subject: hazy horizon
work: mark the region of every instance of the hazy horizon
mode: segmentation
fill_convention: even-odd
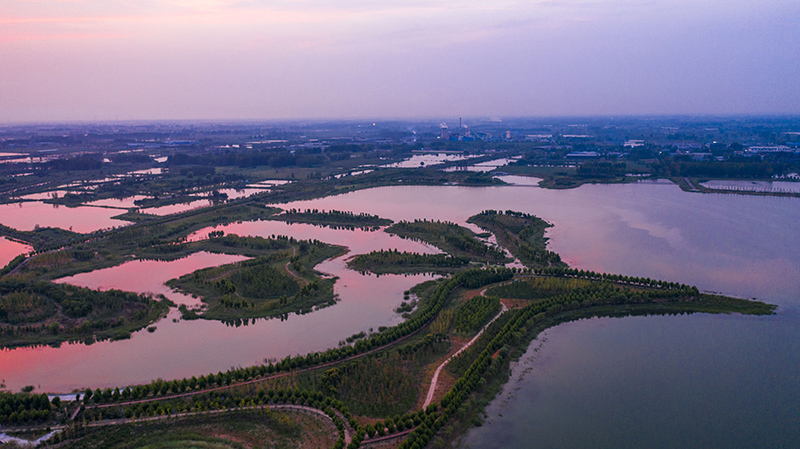
[[[643,4],[631,1],[539,1],[455,2],[451,0],[366,2],[221,0],[67,1],[10,0],[0,4],[0,123],[62,122],[183,121],[382,120],[417,120],[450,117],[510,118],[672,116],[780,116],[800,114],[800,58],[795,57],[800,44],[800,3],[782,0],[764,2],[655,0]]]

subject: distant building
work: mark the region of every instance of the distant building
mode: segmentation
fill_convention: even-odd
[[[628,147],[632,148],[642,146],[644,146],[644,141],[642,140],[628,140],[624,143],[623,147]]]
[[[599,158],[600,154],[595,151],[579,151],[575,152],[569,153],[564,157],[575,159],[588,159]]]
[[[796,151],[791,148],[787,146],[783,145],[778,145],[776,146],[753,146],[747,149],[747,152],[752,153],[772,153],[791,152]]]
[[[525,136],[525,140],[528,141],[548,141],[552,139],[552,135],[550,134],[529,134]]]

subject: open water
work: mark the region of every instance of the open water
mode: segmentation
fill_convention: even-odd
[[[438,219],[460,223],[484,209],[509,209],[536,214],[555,225],[548,232],[551,248],[573,267],[676,281],[731,295],[755,298],[780,305],[775,316],[701,315],[584,320],[555,327],[538,338],[515,367],[510,381],[487,410],[486,423],[468,434],[461,444],[467,447],[726,447],[800,447],[800,252],[800,198],[688,193],[670,184],[642,183],[621,185],[587,185],[571,190],[546,190],[530,185],[476,188],[411,186],[377,188],[316,200],[291,203],[281,207],[334,209],[375,214],[395,220]],[[321,264],[319,270],[341,277],[336,286],[342,302],[304,316],[290,316],[287,321],[266,320],[238,328],[206,321],[174,322],[175,314],[156,324],[156,332],[137,332],[127,341],[63,345],[59,348],[26,348],[0,351],[0,376],[13,390],[31,384],[44,391],[65,392],[77,387],[102,387],[193,375],[258,363],[264,358],[322,350],[359,331],[400,322],[394,310],[408,288],[430,276],[366,276],[347,270],[341,258]],[[378,232],[334,230],[307,225],[260,222],[232,224],[224,230],[245,235],[283,234],[347,245],[353,255],[382,247],[431,252],[432,248]],[[117,267],[118,288],[135,289],[137,272],[131,267]],[[204,265],[192,262],[168,275],[173,277]],[[95,273],[72,281],[88,286]]]

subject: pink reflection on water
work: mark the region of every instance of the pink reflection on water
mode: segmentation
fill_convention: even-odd
[[[26,244],[13,241],[4,237],[0,237],[0,268],[3,267],[20,254],[31,252],[32,247]]]
[[[63,229],[69,229],[81,233],[88,233],[96,230],[129,224],[128,222],[110,218],[120,214],[121,210],[90,207],[80,207],[72,208],[38,202],[24,202],[0,205],[0,223],[19,230],[33,230],[37,225],[41,227],[59,227]]]
[[[369,231],[360,229],[350,230],[328,228],[308,224],[298,223],[291,224],[279,221],[266,221],[243,222],[201,229],[190,235],[187,240],[191,242],[207,238],[208,233],[214,230],[221,230],[228,234],[235,234],[243,236],[258,236],[268,238],[274,235],[280,235],[291,236],[300,240],[306,240],[315,239],[327,243],[347,246],[350,250],[349,255],[361,254],[380,249],[397,249],[401,251],[411,251],[421,253],[430,254],[442,252],[436,248],[426,244],[405,239],[379,231]]]
[[[108,198],[94,201],[86,204],[93,206],[103,206],[123,208],[131,208],[138,207],[135,205],[135,201],[143,199],[148,198],[148,197],[141,195],[135,195],[130,197],[120,198]]]
[[[209,206],[213,204],[212,201],[205,199],[199,199],[201,200],[192,201],[188,203],[184,203],[148,208],[140,209],[140,213],[159,215],[167,215],[175,213],[184,212],[190,210]]]
[[[130,340],[96,343],[89,346],[82,344],[65,344],[58,348],[23,348],[0,351],[0,376],[12,390],[30,384],[41,386],[40,390],[64,392],[77,388],[114,386],[141,383],[157,378],[173,379],[261,363],[264,358],[277,358],[335,347],[338,342],[355,333],[399,323],[403,318],[393,311],[402,301],[404,291],[421,282],[435,278],[430,275],[363,275],[346,268],[344,257],[319,264],[316,269],[339,277],[334,289],[341,300],[335,305],[301,316],[291,315],[284,321],[278,319],[260,320],[242,327],[231,327],[215,321],[180,321],[178,312],[173,309],[168,318],[158,322],[154,334],[144,330],[134,333]],[[134,261],[115,267],[58,280],[94,288],[121,288],[129,291],[163,293],[173,301],[196,303],[193,299],[170,291],[162,282],[205,266],[226,263],[237,257],[199,253],[187,258],[171,262]],[[220,229],[245,235],[285,234],[301,238],[317,238],[366,252],[384,247],[393,247],[420,252],[432,252],[436,249],[380,232],[333,230],[298,224],[290,225],[280,222],[262,221],[236,224]],[[209,233],[210,228],[195,233],[195,238]]]
[[[168,280],[176,278],[199,269],[231,263],[246,259],[246,257],[236,255],[216,254],[204,252],[198,252],[184,258],[173,261],[135,260],[127,262],[117,266],[106,268],[59,279],[54,282],[65,283],[101,290],[116,289],[140,293],[162,294],[171,300],[179,304],[196,305],[199,301],[185,295],[177,293],[165,285]]]

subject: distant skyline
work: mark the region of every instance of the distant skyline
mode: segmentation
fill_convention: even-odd
[[[711,114],[800,114],[800,2],[784,0],[712,0],[704,1],[674,0],[477,1],[430,0],[422,1],[242,0],[6,0],[0,3],[0,123],[79,120],[243,120],[470,117]]]

